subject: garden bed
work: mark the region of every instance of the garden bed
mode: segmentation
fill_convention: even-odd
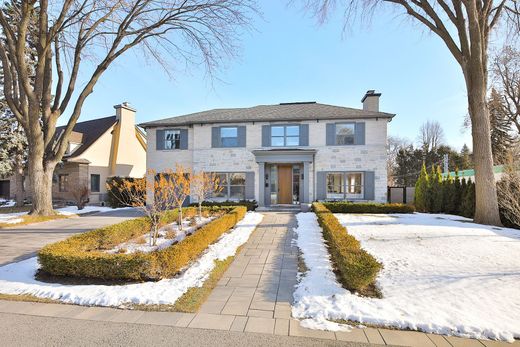
[[[38,254],[38,259],[41,266],[41,271],[51,275],[84,278],[93,278],[110,281],[115,280],[140,281],[157,280],[174,276],[184,267],[194,260],[211,244],[243,218],[246,212],[246,207],[234,207],[236,208],[209,209],[214,212],[225,211],[223,215],[202,226],[190,235],[183,235],[182,240],[165,247],[148,252],[138,251],[129,253],[123,252],[116,253],[113,250],[132,240],[144,237],[148,234],[151,226],[147,218],[138,218],[89,232],[73,236],[63,241],[46,246]],[[159,226],[163,227],[174,222],[178,216],[178,210],[164,212]],[[196,208],[187,208],[182,210],[185,217],[194,217],[196,212]]]
[[[188,310],[199,305],[198,301],[203,300],[205,289],[212,284],[206,281],[216,280],[220,266],[236,254],[238,248],[246,242],[253,231],[261,221],[263,216],[258,213],[250,212],[230,230],[219,237],[196,258],[192,261],[176,276],[158,281],[117,285],[58,284],[54,283],[50,284],[36,280],[34,276],[38,269],[37,257],[0,267],[0,298],[4,296],[15,299],[42,300],[52,300],[61,302],[81,305],[96,306],[131,307],[139,309],[156,309],[160,310],[167,307],[173,310],[179,308],[174,304],[179,300],[185,298],[189,303],[184,302],[178,307],[184,307]],[[193,288],[204,288],[194,292]],[[233,215],[232,211],[223,217]]]
[[[308,270],[301,274],[302,278],[294,295],[293,316],[302,319],[302,325],[312,328],[332,330],[342,330],[350,328],[337,322],[348,322],[370,325],[481,339],[513,340],[520,337],[519,318],[520,286],[520,261],[517,255],[520,251],[520,234],[518,230],[475,224],[469,219],[451,215],[414,213],[416,214],[335,214],[338,220],[359,243],[384,266],[376,281],[382,293],[382,298],[373,298],[359,295],[342,287],[334,275],[334,267],[316,217],[311,214],[298,214],[297,242]]]

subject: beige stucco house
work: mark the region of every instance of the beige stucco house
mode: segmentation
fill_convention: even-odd
[[[73,190],[86,185],[90,191],[89,203],[96,204],[105,202],[107,191],[105,185],[107,178],[112,176],[133,177],[144,177],[146,170],[146,135],[135,125],[135,118],[136,110],[130,107],[128,103],[113,106],[117,112],[114,116],[106,117],[77,123],[70,137],[68,149],[61,162],[56,168],[53,180],[53,200],[57,201],[68,202],[73,200]],[[31,191],[26,179],[24,189],[26,198],[30,200]],[[10,184],[13,188],[10,195],[13,199],[15,182],[11,181]],[[64,127],[58,127],[56,132],[59,137]]]
[[[178,163],[196,172],[209,172],[217,174],[224,189],[214,196],[212,200],[256,200],[260,206],[307,204],[316,200],[340,200],[385,202],[387,197],[387,176],[386,163],[387,127],[394,114],[379,111],[380,94],[370,90],[363,96],[361,109],[307,102],[287,103],[240,108],[216,109],[144,123],[148,138],[147,167],[159,172],[172,168]]]

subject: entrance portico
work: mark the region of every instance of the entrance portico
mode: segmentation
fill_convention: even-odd
[[[312,149],[271,149],[267,150],[252,150],[259,167],[259,173],[258,202],[259,206],[284,205],[298,205],[302,203],[309,203],[310,199],[310,174],[314,160],[316,150]]]

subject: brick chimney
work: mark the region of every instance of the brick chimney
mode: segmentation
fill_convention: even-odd
[[[116,111],[116,119],[122,121],[122,123],[128,124],[135,125],[135,118],[136,110],[130,106],[129,102],[124,102],[118,105],[114,105],[114,107]]]
[[[368,90],[364,96],[361,101],[363,104],[363,110],[367,111],[378,112],[379,112],[379,99],[381,95],[381,93],[376,93],[375,90]]]

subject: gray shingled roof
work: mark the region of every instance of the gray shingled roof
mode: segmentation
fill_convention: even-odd
[[[209,123],[233,123],[257,121],[261,122],[276,121],[328,120],[343,119],[391,118],[396,114],[367,111],[359,109],[329,105],[312,102],[303,102],[301,103],[289,103],[273,105],[262,105],[246,108],[215,109],[143,123],[139,125],[144,128],[150,128],[164,126],[174,126]]]

